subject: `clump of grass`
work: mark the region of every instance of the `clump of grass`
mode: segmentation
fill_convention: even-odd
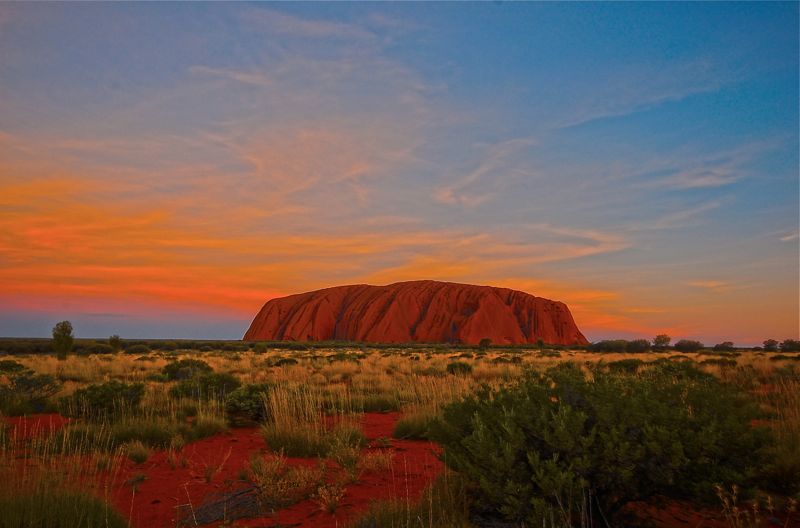
[[[124,451],[130,460],[132,460],[135,464],[140,465],[147,461],[150,455],[150,451],[141,441],[131,441],[124,446]]]
[[[381,527],[404,528],[470,528],[474,525],[469,521],[469,500],[462,480],[453,474],[445,473],[425,490],[420,501],[415,504],[401,500],[377,501],[371,504],[367,512],[346,526],[349,528],[370,528]]]
[[[259,499],[266,510],[275,510],[309,498],[324,480],[325,473],[323,464],[313,468],[302,466],[289,466],[284,455],[279,455],[266,458],[257,456],[251,459],[249,467],[240,475],[253,484],[257,491]]]
[[[324,484],[318,488],[314,498],[322,511],[332,514],[336,512],[340,504],[345,492],[344,483],[340,481]]]
[[[394,453],[389,450],[380,449],[367,452],[358,460],[358,468],[359,472],[379,472],[391,469],[394,458]]]
[[[436,420],[435,416],[426,412],[414,412],[402,417],[395,425],[392,436],[398,439],[428,439],[429,432],[431,424]]]
[[[0,494],[0,527],[6,528],[29,527],[45,528],[82,527],[127,528],[127,523],[109,504],[87,493],[67,490],[45,489],[32,493]]]

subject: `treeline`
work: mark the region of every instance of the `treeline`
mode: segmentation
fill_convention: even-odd
[[[771,339],[765,340],[762,346],[737,348],[732,341],[726,341],[707,347],[701,341],[682,339],[670,345],[671,339],[666,334],[655,337],[652,342],[646,339],[625,340],[621,339],[599,341],[586,346],[586,351],[596,352],[643,353],[643,352],[673,350],[680,352],[694,352],[709,349],[715,352],[733,352],[737,350],[749,350],[775,352],[779,350],[783,352],[800,352],[800,340],[786,339],[781,342]]]

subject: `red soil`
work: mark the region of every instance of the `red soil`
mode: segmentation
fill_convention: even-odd
[[[166,451],[154,452],[144,464],[137,465],[125,458],[119,472],[110,484],[111,499],[116,509],[130,520],[132,528],[176,527],[176,506],[190,504],[197,508],[209,494],[235,488],[239,471],[247,465],[252,454],[270,452],[258,429],[246,428],[191,443],[177,453],[177,460],[185,460],[184,464],[171,465]],[[307,500],[278,511],[276,516],[236,520],[236,526],[259,527],[290,526],[300,528],[327,528],[340,527],[366,510],[372,501],[386,499],[397,499],[413,503],[419,499],[425,487],[443,471],[443,465],[437,457],[441,450],[431,442],[391,439],[391,449],[396,453],[391,471],[364,473],[358,481],[347,486],[344,496],[335,514],[324,513],[313,500]],[[656,528],[683,528],[688,527],[721,528],[728,526],[719,510],[700,509],[689,503],[673,501],[658,503],[631,503],[625,510]],[[6,418],[19,441],[55,431],[69,420],[57,415],[36,415],[17,418]],[[362,420],[362,429],[367,439],[389,438],[400,413],[367,413]],[[788,519],[784,514],[773,520],[774,526],[800,526],[800,514],[794,513]],[[315,465],[317,461],[311,459],[289,458],[289,465]],[[134,489],[128,482],[138,474],[147,477]],[[207,484],[205,476],[206,467],[220,467]],[[205,526],[218,527],[223,523],[214,523]],[[96,486],[105,487],[99,481]]]
[[[341,340],[348,341],[393,343],[422,342],[455,342],[476,344],[485,337],[497,344],[514,344],[535,343],[540,339],[547,343],[565,345],[589,343],[577,327],[567,306],[561,302],[553,301],[510,289],[432,281],[411,281],[382,286],[358,285],[334,287],[270,300],[262,307],[244,336],[244,340],[282,340],[305,341]]]
[[[269,451],[258,429],[243,429],[232,429],[230,433],[201,440],[186,446],[177,456],[186,458],[186,467],[172,467],[168,461],[166,452],[156,452],[143,464],[138,466],[126,459],[114,486],[113,501],[116,508],[130,519],[133,527],[146,528],[176,525],[176,506],[190,503],[197,508],[208,494],[236,488],[235,482],[241,469],[245,468],[252,454]],[[391,444],[396,454],[391,471],[365,473],[358,481],[347,486],[345,494],[335,514],[324,513],[314,500],[306,500],[279,511],[274,518],[239,519],[236,525],[265,527],[281,525],[322,528],[339,526],[366,510],[370,503],[375,500],[396,498],[413,502],[419,499],[423,490],[442,470],[443,466],[436,456],[439,448],[430,442],[392,439]],[[363,431],[369,440],[390,436],[399,414],[370,413],[364,416]],[[315,465],[317,461],[310,459],[288,458],[289,465]],[[146,479],[139,484],[136,493],[127,482],[137,475],[145,475]],[[209,484],[205,479],[205,469],[222,465]]]
[[[9,417],[5,418],[5,422],[10,426],[10,433],[9,437],[14,441],[25,441],[37,437],[49,435],[64,426],[70,420],[58,414],[39,414],[25,417]]]

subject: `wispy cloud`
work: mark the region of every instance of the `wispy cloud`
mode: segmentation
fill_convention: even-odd
[[[693,287],[709,291],[716,292],[720,292],[729,290],[731,286],[728,282],[717,280],[695,280],[693,281],[688,281],[686,284]]]
[[[800,236],[800,231],[794,231],[796,232],[780,237],[780,241],[787,242],[797,240]]]
[[[248,10],[242,15],[244,22],[252,27],[257,27],[271,33],[275,33],[305,38],[325,39],[330,38],[341,38],[365,40],[374,40],[377,36],[370,31],[357,25],[326,20],[302,18],[273,9],[259,7]]]
[[[478,162],[477,166],[454,182],[439,188],[434,192],[434,199],[440,203],[473,207],[479,205],[492,198],[503,185],[503,181],[511,176],[510,158],[513,154],[537,144],[534,138],[525,137],[506,140],[486,147],[486,155]],[[486,180],[491,180],[490,184],[486,187]]]

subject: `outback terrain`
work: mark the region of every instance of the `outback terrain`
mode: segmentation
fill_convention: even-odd
[[[374,346],[339,343],[128,341],[79,339],[65,360],[52,356],[48,340],[5,340],[0,343],[3,424],[0,454],[0,526],[27,526],[23,520],[56,512],[72,526],[244,526],[351,527],[584,526],[797,526],[796,500],[800,487],[800,355],[781,351],[640,349],[642,343],[618,341],[579,347],[546,346],[530,348],[407,344]]]

